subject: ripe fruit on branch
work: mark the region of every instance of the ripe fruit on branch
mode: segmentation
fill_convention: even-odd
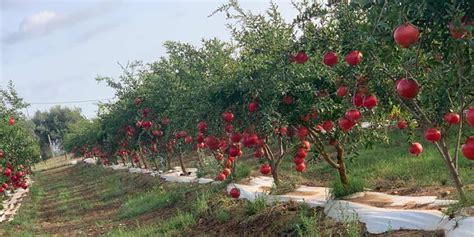
[[[13,124],[14,126],[16,122],[14,118],[12,117],[10,117],[9,120],[9,125],[13,126]]]
[[[397,127],[402,130],[403,128],[404,130],[407,126],[407,122],[404,120],[399,120],[397,124]]]
[[[151,110],[150,108],[144,108],[142,112],[143,117],[146,117],[144,118],[148,117],[149,114]]]
[[[200,122],[199,122],[197,126],[199,131],[199,132],[203,133],[207,130],[208,126],[206,122],[202,121]]]
[[[467,123],[472,127],[474,127],[474,107],[470,107],[470,108],[466,110],[465,114]]]
[[[208,148],[212,150],[216,150],[219,149],[220,141],[216,137],[211,135],[211,136],[206,137],[204,140],[205,143]]]
[[[345,132],[347,132],[351,130],[355,125],[355,122],[345,117],[343,117],[339,119],[338,122],[339,127]]]
[[[360,120],[361,114],[359,110],[351,109],[353,110],[350,110],[345,113],[345,117],[350,120],[353,121],[357,121],[359,118]]]
[[[241,138],[241,134],[239,132],[236,132],[232,133],[231,137],[231,141],[235,143],[236,143],[240,142]]]
[[[271,166],[268,164],[263,164],[262,166],[261,164],[260,171],[263,175],[267,175],[271,173],[272,169],[271,171]]]
[[[307,157],[307,150],[304,148],[299,148],[297,152],[296,156],[303,159]]]
[[[401,47],[407,48],[418,41],[419,37],[419,30],[413,25],[409,23],[405,23],[405,24],[398,26],[395,30],[393,36],[397,44],[403,46]]]
[[[416,97],[418,93],[419,89],[419,85],[418,84],[415,80],[411,79],[401,78],[403,79],[398,80],[396,84],[396,89],[399,96],[405,99],[412,99]]]
[[[243,145],[246,147],[251,147],[257,144],[257,143],[259,139],[257,135],[255,134],[250,134],[245,136],[244,135],[243,141]]]
[[[0,150],[0,158],[6,157],[5,156],[5,152],[2,150]]]
[[[10,168],[6,168],[3,173],[4,176],[8,177],[12,174],[12,170]]]
[[[227,123],[224,128],[224,129],[227,133],[231,133],[233,130],[233,125],[229,123]]]
[[[336,92],[336,93],[338,97],[343,97],[347,95],[348,93],[348,87],[346,86],[339,86]]]
[[[240,196],[240,190],[237,188],[232,188],[230,192],[230,196],[233,198],[239,198]]]
[[[299,52],[292,57],[292,59],[295,63],[300,64],[302,64],[306,63],[309,59],[309,58],[306,54],[305,52],[301,51]]]
[[[304,163],[297,164],[296,167],[295,167],[298,172],[303,172],[304,171],[306,167],[305,168],[305,163],[303,162]]]
[[[258,108],[258,103],[256,102],[250,102],[248,106],[249,113],[250,112],[255,112]]]
[[[255,150],[254,155],[255,158],[260,158],[264,156],[264,152],[263,148],[259,148]]]
[[[375,95],[367,95],[369,96],[365,96],[363,100],[363,106],[367,108],[367,109],[371,109],[377,105],[378,103],[378,101]]]
[[[364,94],[362,93],[356,93],[353,97],[352,102],[354,106],[359,107],[363,105]]]
[[[444,115],[444,120],[449,124],[458,124],[460,122],[460,118],[459,114],[451,112]]]
[[[426,140],[434,143],[435,142],[439,141],[441,138],[441,132],[438,130],[434,128],[431,128],[425,131],[425,138]]]
[[[229,149],[229,155],[233,157],[239,156],[241,153],[240,147],[239,149],[237,146],[231,146]]]
[[[191,144],[193,140],[194,139],[190,136],[187,136],[185,139],[185,144]]]
[[[293,162],[297,165],[303,163],[304,163],[305,159],[301,158],[297,156],[295,156],[293,160]]]
[[[222,173],[226,176],[230,175],[231,173],[231,169],[227,168],[225,168]]]
[[[293,103],[293,99],[290,95],[286,95],[284,96],[283,96],[282,100],[284,104],[289,105],[291,105]]]
[[[310,150],[311,146],[311,143],[308,141],[303,141],[302,144],[302,148],[306,149],[307,151]]]
[[[220,181],[224,181],[227,177],[224,173],[220,173],[217,177],[216,179]]]
[[[345,56],[345,62],[352,66],[356,66],[362,61],[363,57],[362,53],[356,50],[352,51]]]
[[[309,135],[309,131],[308,128],[307,128],[303,126],[302,126],[298,128],[298,137],[303,140],[304,139]]]
[[[222,116],[224,120],[224,121],[228,122],[232,122],[234,118],[234,114],[231,112],[224,112],[222,115]]]
[[[467,139],[463,145],[462,146],[462,150],[463,154],[466,158],[470,160],[474,160],[474,137],[472,136],[468,138]]]
[[[410,144],[409,152],[414,155],[417,156],[423,152],[423,148],[421,144],[417,142]]]
[[[338,59],[337,55],[333,52],[326,52],[323,58],[323,63],[328,66],[331,67],[332,67],[337,64],[338,60]]]

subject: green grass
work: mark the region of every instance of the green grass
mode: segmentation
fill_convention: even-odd
[[[358,192],[362,192],[364,189],[364,184],[363,180],[357,177],[353,177],[349,178],[349,184],[345,185],[342,184],[339,178],[340,177],[335,177],[335,181],[332,183],[331,190],[331,196],[334,198],[341,198]]]
[[[143,193],[138,193],[127,200],[122,206],[119,212],[119,218],[121,219],[130,218],[136,216],[161,208],[165,207],[177,201],[181,195],[175,192],[166,192],[161,189],[156,189],[151,191]]]
[[[246,215],[250,216],[258,213],[268,207],[269,205],[263,197],[257,197],[254,202],[249,202],[251,201],[246,202],[245,207],[246,211]]]

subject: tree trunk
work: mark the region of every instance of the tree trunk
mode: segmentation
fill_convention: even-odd
[[[181,168],[182,169],[183,175],[187,176],[188,174],[184,165],[182,154],[179,155],[179,160]]]
[[[341,183],[345,186],[347,186],[349,183],[347,172],[345,164],[344,151],[340,144],[339,143],[336,145],[337,155],[338,171],[340,178]]]
[[[126,166],[125,160],[123,158],[121,159],[124,166]]]
[[[159,171],[159,165],[155,157],[153,160],[153,162],[157,171]]]
[[[271,165],[272,169],[272,175],[274,182],[275,186],[278,187],[280,186],[280,182],[278,174],[278,169],[277,165],[274,165],[272,161]]]
[[[167,163],[167,167],[168,171],[171,170],[171,161],[170,157],[172,156],[168,155],[168,157],[166,157]]]
[[[142,160],[142,161],[144,165],[144,168],[147,169],[148,169],[149,166],[148,165],[146,162],[146,158],[144,156]]]

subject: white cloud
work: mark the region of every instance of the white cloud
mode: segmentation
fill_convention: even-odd
[[[55,31],[69,27],[107,13],[118,6],[117,2],[103,2],[93,7],[80,10],[67,14],[62,14],[55,12],[45,10],[26,17],[22,21],[19,26],[17,31],[7,35],[1,40],[8,44],[14,44],[22,41],[47,35]]]

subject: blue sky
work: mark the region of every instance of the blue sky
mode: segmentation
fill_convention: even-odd
[[[31,116],[37,110],[45,110],[55,104],[37,104],[40,103],[80,101],[113,98],[113,91],[105,86],[96,82],[95,77],[99,75],[117,77],[122,72],[117,63],[125,64],[129,61],[138,60],[152,62],[164,54],[163,43],[168,40],[180,41],[199,45],[201,39],[216,37],[226,41],[230,37],[223,14],[207,17],[211,12],[227,1],[200,1],[196,0],[180,1],[144,1],[104,1],[82,0],[67,1],[1,0],[0,20],[1,32],[1,45],[0,86],[4,87],[9,80],[13,81],[20,95],[28,102],[32,104],[28,111]],[[240,1],[242,8],[256,12],[263,12],[269,7],[269,1]],[[96,102],[61,104],[73,107],[81,107],[86,117],[94,117],[97,109]],[[296,13],[289,0],[284,1],[275,1],[287,20],[292,20]]]

